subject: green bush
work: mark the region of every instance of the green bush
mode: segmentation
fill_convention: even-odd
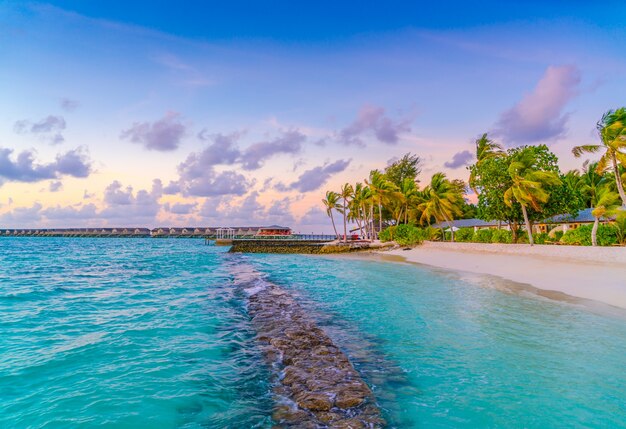
[[[511,231],[504,229],[495,229],[497,230],[493,230],[491,240],[492,243],[506,243],[508,244],[512,243],[512,235]]]
[[[426,240],[433,241],[437,241],[441,240],[442,234],[440,229],[431,227],[432,226],[428,226],[428,227],[424,229],[424,236]]]
[[[473,228],[462,228],[455,232],[455,241],[460,242],[469,242],[473,241],[474,236],[474,232]]]
[[[569,230],[564,234],[560,241],[565,244],[574,245],[579,245],[588,246],[592,245],[591,236],[593,225],[585,225],[578,228]],[[598,226],[597,237],[598,245],[603,246],[609,246],[618,243],[618,234],[615,226],[609,225],[604,225],[602,224]]]
[[[529,242],[527,231],[519,229],[517,233],[517,243],[520,244],[528,244]]]
[[[560,241],[564,234],[565,233],[561,230],[557,230],[559,231],[555,231],[554,236],[554,240],[556,241]]]
[[[379,235],[379,239],[382,241],[394,241],[400,245],[405,246],[419,244],[423,242],[425,237],[425,231],[410,224],[399,224],[401,225],[391,226],[382,231]]]
[[[493,229],[480,229],[475,232],[474,236],[474,240],[475,242],[484,243],[491,243],[493,233]]]
[[[392,226],[387,228],[386,228],[379,233],[378,236],[379,240],[383,241],[384,242],[392,241],[392,232],[395,227],[396,226]]]
[[[622,245],[626,244],[626,211],[620,210],[617,215],[615,220],[614,225],[616,236],[617,243]]]
[[[535,244],[546,244],[547,241],[550,241],[550,239],[547,233],[537,233],[533,235],[533,237]]]

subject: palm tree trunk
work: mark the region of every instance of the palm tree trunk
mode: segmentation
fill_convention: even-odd
[[[525,205],[521,204],[523,214],[526,227],[528,235],[530,247],[534,245],[533,236],[530,223]]]
[[[592,246],[597,246],[597,232],[599,224],[599,217],[595,217],[595,218],[591,234]]]
[[[370,233],[369,214],[367,211],[367,208],[364,202],[361,208],[363,212],[363,222],[365,225],[365,237],[369,240],[373,239],[372,238],[372,234]]]
[[[371,236],[371,240],[373,240],[378,237],[375,235],[374,222],[374,205],[373,200],[370,206],[370,224]]]
[[[378,204],[379,212],[379,226],[378,233],[379,235],[381,231],[382,233],[382,201],[379,200]]]
[[[344,243],[347,243],[347,215],[346,200],[344,197],[343,202],[343,214],[344,234]]]
[[[451,233],[451,242],[454,242],[454,230],[452,224],[445,215],[444,218],[444,219],[449,226]]]
[[[330,214],[331,220],[335,234],[335,235],[337,239],[339,238],[338,234],[334,220],[334,218],[332,214],[332,211],[330,211]]]
[[[619,193],[620,197],[622,201],[622,206],[626,208],[626,194],[624,190],[623,184],[619,171],[616,157],[613,153],[611,157],[614,172],[616,180],[617,189]]]
[[[401,208],[396,219],[396,225],[399,225],[402,218],[402,215],[403,209]]]
[[[513,243],[517,243],[517,226],[516,222],[508,222],[509,228],[512,234],[512,241]]]

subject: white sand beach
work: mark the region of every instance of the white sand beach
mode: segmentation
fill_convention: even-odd
[[[563,299],[562,294],[601,302],[609,305],[626,309],[626,248],[620,247],[542,246],[499,244],[426,242],[422,245],[409,250],[397,249],[383,253],[400,257],[408,262],[428,265],[467,273],[488,274],[540,289],[540,295],[551,298]]]

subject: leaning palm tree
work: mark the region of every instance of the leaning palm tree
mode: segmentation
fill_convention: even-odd
[[[321,199],[326,209],[326,214],[330,217],[336,237],[339,238],[339,237],[334,220],[333,214],[333,210],[339,210],[341,206],[340,207],[339,200],[339,194],[333,191],[326,191],[326,199]]]
[[[422,200],[418,208],[421,212],[420,223],[430,223],[430,220],[434,218],[436,222],[445,222],[449,225],[451,232],[451,241],[454,241],[454,229],[451,222],[456,216],[460,216],[462,213],[461,205],[463,201],[462,191],[454,183],[447,179],[445,174],[440,172],[433,175],[430,182],[421,193],[420,197]]]
[[[615,212],[619,206],[620,197],[619,194],[614,191],[606,184],[598,189],[592,202],[593,206],[592,214],[594,218],[594,223],[591,234],[592,244],[593,246],[597,246],[597,232],[599,225],[600,218],[607,215]]]
[[[347,184],[342,185],[341,190],[339,195],[342,199],[343,205],[342,209],[344,230],[344,237],[343,239],[344,243],[347,242],[347,226],[349,199],[351,199],[354,193],[354,189],[349,183],[345,183]]]
[[[504,155],[505,153],[501,145],[488,138],[488,134],[485,133],[475,141],[476,149],[476,169],[471,169],[469,180],[469,187],[476,193],[478,193],[476,189],[476,172],[478,167],[487,160]]]
[[[514,202],[518,202],[521,206],[530,245],[534,245],[532,231],[527,210],[529,206],[537,211],[541,211],[542,207],[550,198],[550,194],[544,187],[550,185],[559,185],[561,181],[557,173],[552,171],[544,171],[535,169],[535,157],[530,151],[524,151],[515,159],[509,164],[508,173],[512,180],[512,186],[504,192],[504,201],[507,206],[512,207]]]
[[[619,164],[626,167],[626,106],[615,110],[610,110],[605,113],[597,124],[597,128],[602,144],[577,146],[572,149],[574,156],[579,157],[584,153],[594,153],[604,149],[604,153],[598,162],[597,167],[597,171],[600,175],[611,168],[614,173],[617,190],[620,196],[623,206],[626,206],[626,193],[624,190],[623,181],[619,169]]]

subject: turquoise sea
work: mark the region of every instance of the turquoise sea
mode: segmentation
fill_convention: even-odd
[[[626,318],[600,315],[576,305],[509,293],[465,281],[455,274],[416,266],[345,258],[296,255],[232,255],[219,247],[205,246],[201,240],[22,238],[2,238],[0,242],[0,428],[238,428],[271,427],[272,400],[268,370],[257,347],[245,306],[246,298],[232,283],[237,267],[251,266],[263,277],[289,290],[351,359],[355,367],[371,387],[391,428],[553,428],[557,427],[626,428]]]

